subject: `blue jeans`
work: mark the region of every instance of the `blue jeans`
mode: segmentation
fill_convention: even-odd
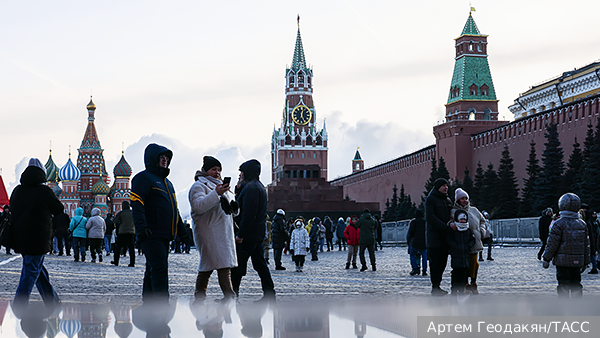
[[[106,234],[104,237],[104,244],[107,256],[111,251],[111,244],[112,234]]]
[[[422,261],[422,271],[427,271],[427,250],[425,249],[417,249],[413,247],[410,247],[410,257],[411,265],[413,270],[419,270],[420,264],[419,265],[420,258]]]
[[[146,258],[146,269],[143,281],[143,285],[142,296],[143,302],[154,301],[161,303],[168,303],[169,299],[168,280],[168,266],[169,240],[165,239],[148,239],[138,243],[140,246]]]
[[[59,297],[49,282],[49,276],[47,271],[43,265],[45,255],[23,255],[23,264],[19,284],[16,291],[14,303],[20,305],[27,305],[34,285],[36,286],[45,304],[49,305],[57,303],[60,301]]]

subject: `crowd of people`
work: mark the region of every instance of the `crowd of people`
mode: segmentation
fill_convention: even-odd
[[[367,209],[359,216],[339,217],[336,221],[328,216],[306,219],[302,216],[286,218],[286,210],[278,209],[271,222],[267,215],[267,197],[265,188],[259,179],[262,164],[255,159],[240,164],[238,183],[231,188],[231,177],[221,177],[222,165],[214,156],[204,156],[202,166],[196,173],[188,196],[191,209],[192,226],[183,222],[179,213],[173,185],[167,178],[173,153],[165,147],[151,143],[144,151],[145,170],[133,177],[130,201],[122,202],[122,210],[115,216],[101,217],[101,210],[93,207],[90,218],[84,217],[83,208],[77,208],[72,218],[65,214],[63,205],[45,183],[45,170],[38,159],[32,158],[11,196],[10,208],[5,207],[0,218],[2,241],[8,255],[12,250],[23,255],[23,266],[14,304],[26,308],[34,284],[47,305],[58,304],[60,300],[50,283],[43,261],[46,253],[69,254],[72,248],[75,262],[85,262],[88,249],[92,264],[113,253],[112,265],[118,266],[121,257],[129,253],[129,267],[135,266],[135,247],[146,256],[146,268],[143,280],[142,297],[144,302],[168,304],[168,256],[170,252],[188,252],[194,244],[199,254],[194,300],[203,304],[211,274],[216,270],[224,301],[230,301],[239,296],[249,260],[260,278],[263,295],[261,302],[275,301],[275,287],[270,273],[268,252],[272,245],[276,270],[287,270],[282,261],[282,254],[291,253],[296,272],[303,272],[308,253],[313,261],[318,261],[320,252],[338,250],[347,252],[345,269],[358,269],[357,255],[361,264],[360,271],[377,270],[375,251],[382,248],[381,221]],[[451,269],[451,291],[453,295],[479,294],[477,280],[479,261],[483,259],[484,244],[488,244],[487,260],[492,260],[491,251],[493,240],[487,213],[471,205],[468,193],[459,187],[454,192],[454,202],[448,197],[448,181],[439,178],[426,198],[424,211],[418,210],[410,223],[407,239],[412,275],[430,276],[433,296],[442,296],[448,294],[440,286],[449,258]],[[595,214],[573,194],[565,194],[558,202],[559,213],[554,215],[552,208],[545,209],[539,221],[542,244],[538,257],[546,268],[552,260],[557,267],[558,292],[562,295],[581,295],[581,273],[591,261],[592,267],[589,273],[598,273],[595,256],[600,224]],[[366,259],[365,250],[369,255],[369,265]]]

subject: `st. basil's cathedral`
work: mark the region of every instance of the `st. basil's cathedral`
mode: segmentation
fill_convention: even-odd
[[[72,217],[76,208],[82,207],[86,216],[90,215],[92,208],[100,208],[102,217],[110,213],[115,214],[121,210],[121,203],[130,198],[130,179],[132,172],[131,166],[126,162],[123,151],[120,160],[113,169],[114,179],[113,186],[109,186],[110,181],[106,167],[103,152],[95,126],[95,116],[96,106],[90,97],[90,101],[86,107],[88,112],[88,124],[78,152],[77,165],[72,162],[70,149],[67,163],[59,168],[52,159],[52,150],[45,165],[46,170],[47,182],[63,204],[67,213]]]

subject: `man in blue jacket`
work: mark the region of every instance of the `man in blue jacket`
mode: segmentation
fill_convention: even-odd
[[[178,211],[175,190],[172,184],[167,178],[170,172],[169,165],[173,155],[172,151],[162,146],[155,144],[150,144],[145,148],[144,158],[146,170],[135,175],[132,181],[131,198],[132,213],[138,242],[146,258],[146,270],[144,275],[142,297],[144,302],[155,301],[161,303],[168,303],[169,298],[168,283],[168,263],[169,243],[179,234],[186,234]]]
[[[261,166],[259,161],[254,159],[244,162],[240,167],[240,181],[238,185],[243,187],[237,198],[240,208],[239,225],[239,230],[236,236],[236,246],[238,266],[232,270],[232,282],[235,293],[239,296],[239,289],[242,278],[246,273],[248,259],[252,258],[252,263],[260,278],[264,295],[263,300],[270,301],[274,301],[275,297],[274,284],[272,280],[268,266],[264,257],[262,244],[266,233],[267,199],[266,191],[264,186],[259,180]]]

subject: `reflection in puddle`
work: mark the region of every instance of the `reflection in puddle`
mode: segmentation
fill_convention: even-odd
[[[190,297],[181,297],[169,307],[112,303],[99,305],[86,303],[64,303],[57,309],[47,309],[40,303],[33,303],[24,311],[16,311],[7,300],[0,300],[0,338],[9,337],[83,338],[92,337],[207,337],[236,337],[296,338],[363,337],[370,338],[417,337],[417,317],[422,316],[494,316],[584,316],[598,314],[600,308],[597,296],[591,294],[581,300],[563,301],[555,297],[525,296],[480,296],[461,299],[450,297],[422,297],[391,299],[387,301],[329,303],[325,301],[300,304],[292,302],[283,302],[272,304],[244,302],[237,304],[232,302],[223,304],[210,301],[200,304],[190,304]]]
[[[0,337],[66,337],[70,338],[97,337],[202,337],[208,338],[219,337],[325,338],[334,337],[401,337],[400,335],[377,328],[351,318],[353,310],[348,311],[327,305],[312,306],[280,303],[275,305],[250,303],[222,303],[209,302],[198,304],[191,304],[189,298],[181,297],[177,303],[168,307],[120,304],[108,304],[64,303],[57,309],[47,309],[40,303],[33,303],[22,313],[13,309],[9,301],[0,300]]]

